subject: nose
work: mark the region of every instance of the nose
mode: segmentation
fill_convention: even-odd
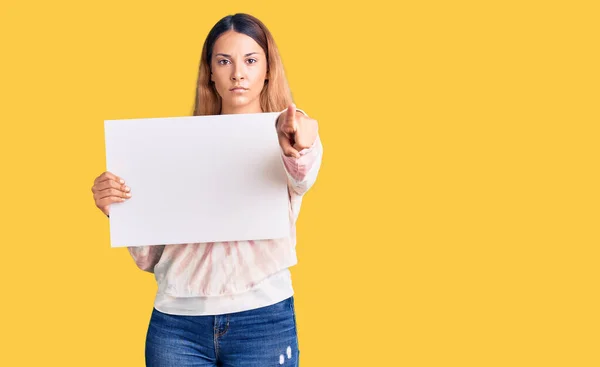
[[[233,81],[239,81],[245,79],[245,71],[243,65],[241,65],[238,63],[236,63],[236,65],[233,69],[232,75],[231,77]]]

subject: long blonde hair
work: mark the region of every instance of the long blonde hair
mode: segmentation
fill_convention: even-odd
[[[256,41],[266,54],[267,58],[267,79],[260,95],[260,104],[263,112],[278,112],[283,110],[293,101],[280,56],[274,40],[270,32],[260,20],[248,14],[240,13],[227,16],[216,23],[210,31],[204,43],[202,51],[197,82],[194,116],[203,115],[216,115],[221,113],[221,99],[211,79],[211,60],[214,45],[219,36],[230,30],[247,35]]]

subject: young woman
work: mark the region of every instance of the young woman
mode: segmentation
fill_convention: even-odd
[[[260,20],[246,14],[236,14],[222,18],[210,31],[204,43],[200,64],[194,115],[239,114],[269,112],[281,112],[275,124],[282,152],[281,156],[288,178],[290,229],[288,237],[268,240],[128,247],[129,252],[139,268],[155,274],[158,289],[146,339],[146,362],[148,366],[230,366],[259,367],[275,365],[297,366],[299,356],[292,283],[288,268],[297,263],[295,226],[303,196],[315,182],[321,163],[323,149],[318,134],[318,122],[294,107],[280,57],[272,35]],[[123,202],[133,195],[123,179],[110,172],[105,172],[96,178],[92,190],[97,207],[108,216],[110,205]]]

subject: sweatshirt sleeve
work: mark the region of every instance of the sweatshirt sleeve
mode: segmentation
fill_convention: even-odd
[[[154,273],[154,267],[159,261],[163,252],[165,245],[154,245],[150,246],[128,247],[128,250],[133,259],[138,267],[142,270],[150,273]]]
[[[154,267],[159,261],[161,257],[164,250],[164,245],[154,245],[148,246],[127,247],[130,254],[139,269],[152,273],[154,273]],[[106,216],[110,219],[110,214]]]

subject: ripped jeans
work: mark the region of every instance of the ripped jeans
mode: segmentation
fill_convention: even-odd
[[[182,316],[166,314],[154,309],[150,321],[146,341],[146,366],[151,367],[195,366],[252,367],[279,366],[290,367],[298,367],[299,355],[294,303],[294,299],[291,297],[276,304],[252,310],[216,316]]]

